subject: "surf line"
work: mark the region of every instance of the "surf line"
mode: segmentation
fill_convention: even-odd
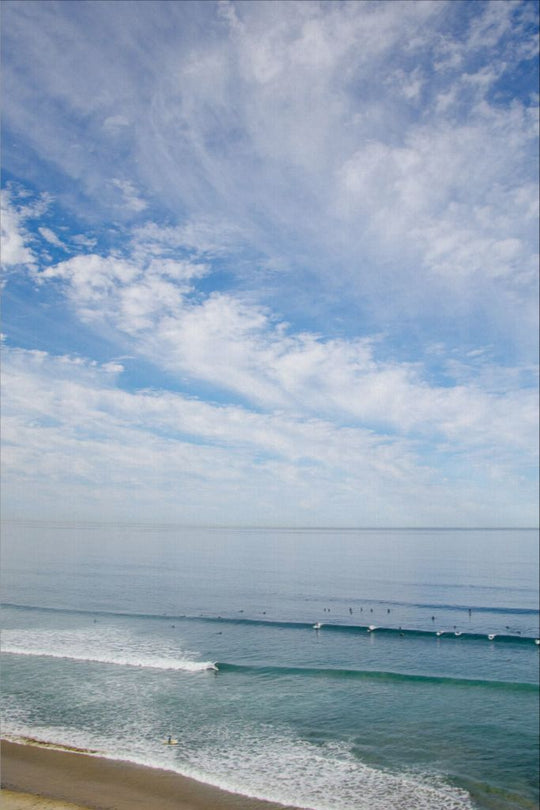
[[[218,662],[218,667],[221,672],[233,674],[237,673],[258,676],[272,677],[295,676],[342,680],[374,680],[392,682],[414,682],[438,685],[442,684],[467,687],[480,687],[525,692],[537,692],[537,684],[530,682],[498,681],[487,679],[476,679],[456,677],[447,675],[428,675],[420,673],[408,672],[328,668],[301,667],[289,666],[265,666],[227,662]]]
[[[482,640],[521,643],[533,643],[540,646],[540,640],[531,636],[524,636],[519,633],[514,634],[494,633],[473,633],[460,630],[456,627],[452,629],[438,630],[428,630],[372,625],[366,626],[352,625],[328,624],[318,621],[310,627],[318,632],[322,630],[333,632],[358,633],[396,635],[403,637],[434,638],[459,638],[465,640]]]

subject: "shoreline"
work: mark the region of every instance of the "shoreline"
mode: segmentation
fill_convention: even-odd
[[[82,810],[146,810],[151,807],[155,810],[299,810],[291,806],[249,797],[221,789],[174,772],[107,758],[76,751],[51,748],[36,744],[13,742],[1,739],[2,781],[2,807],[6,810],[26,807],[60,810],[68,804]]]

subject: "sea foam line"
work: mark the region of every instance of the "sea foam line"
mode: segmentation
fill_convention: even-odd
[[[290,675],[315,678],[374,680],[391,682],[448,685],[462,687],[479,687],[527,692],[537,690],[537,684],[526,682],[500,681],[485,679],[472,679],[391,671],[327,668],[247,665],[223,662],[159,659],[131,659],[124,657],[84,656],[40,650],[25,650],[8,646],[2,647],[2,652],[6,654],[35,657],[45,657],[82,662],[153,669],[164,671],[174,671],[195,672],[210,671],[234,674],[234,673],[261,676],[281,677]]]
[[[56,652],[45,649],[23,649],[10,645],[3,645],[1,651],[6,654],[37,657],[45,657],[91,663],[133,667],[162,670],[192,672],[198,672],[211,670],[216,671],[217,667],[214,662],[206,661],[202,662],[182,659],[178,660],[159,658],[142,658],[138,659],[121,656],[101,656],[97,655],[85,656]]]
[[[343,744],[328,744],[323,748],[277,734],[271,728],[264,733],[264,745],[259,738],[236,739],[238,750],[230,748],[228,735],[226,748],[212,746],[206,750],[199,750],[193,761],[190,757],[181,762],[157,755],[165,749],[158,743],[154,754],[143,753],[142,748],[122,749],[122,760],[147,767],[170,770],[197,781],[246,797],[314,810],[474,810],[468,792],[434,775],[390,772],[376,769],[357,760]],[[110,740],[89,735],[92,748],[72,740],[69,730],[50,729],[58,741],[42,740],[30,733],[4,733],[3,737],[9,741],[118,761],[117,739],[113,751]],[[289,767],[282,768],[285,761]]]

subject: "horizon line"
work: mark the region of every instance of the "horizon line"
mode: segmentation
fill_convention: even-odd
[[[275,524],[231,523],[186,523],[174,521],[155,522],[151,521],[122,519],[100,520],[80,518],[0,518],[0,524],[36,524],[55,523],[67,525],[82,524],[96,526],[124,525],[157,528],[173,527],[191,529],[237,529],[322,531],[329,530],[354,531],[372,531],[391,530],[410,531],[414,530],[467,531],[507,531],[514,530],[525,531],[540,530],[540,526],[506,526],[428,525],[335,525]]]

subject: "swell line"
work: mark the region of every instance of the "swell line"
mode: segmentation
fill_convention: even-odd
[[[6,654],[31,657],[44,657],[75,661],[83,663],[112,665],[169,671],[193,672],[213,671],[217,673],[244,674],[265,677],[281,678],[286,676],[347,680],[371,680],[402,683],[415,683],[469,687],[481,687],[524,692],[537,691],[537,684],[526,682],[499,681],[486,679],[472,679],[389,671],[283,666],[272,666],[219,662],[164,659],[142,659],[98,657],[94,656],[84,657],[42,650],[23,650],[8,647],[1,650]]]
[[[476,679],[458,678],[447,676],[426,675],[388,671],[323,668],[262,666],[237,664],[224,662],[216,662],[216,668],[220,673],[242,673],[263,676],[302,676],[316,678],[330,678],[348,680],[352,679],[385,681],[402,683],[406,682],[439,685],[447,685],[467,687],[481,687],[525,692],[536,691],[538,687],[535,683],[523,682],[500,681],[485,679]]]
[[[446,629],[442,630],[428,630],[389,626],[378,626],[372,625],[366,626],[354,625],[356,626],[331,624],[329,625],[320,623],[320,626],[313,625],[314,630],[350,633],[366,633],[404,637],[447,639],[462,639],[466,641],[478,640],[495,642],[526,643],[524,644],[539,643],[535,637],[516,634],[479,633]]]
[[[347,624],[298,621],[264,619],[244,617],[205,615],[134,613],[118,611],[89,610],[34,606],[10,603],[1,603],[2,607],[26,611],[38,611],[76,615],[139,619],[163,621],[176,621],[218,623],[231,625],[300,630],[313,630],[338,633],[357,634],[374,633],[404,637],[429,638],[458,638],[464,640],[486,640],[499,643],[509,643],[540,644],[540,639],[519,633],[483,633],[460,631],[444,628],[438,630],[409,628],[405,627]],[[519,610],[524,615],[537,612],[529,609]],[[494,613],[500,609],[494,608]],[[515,614],[518,609],[512,609]]]

